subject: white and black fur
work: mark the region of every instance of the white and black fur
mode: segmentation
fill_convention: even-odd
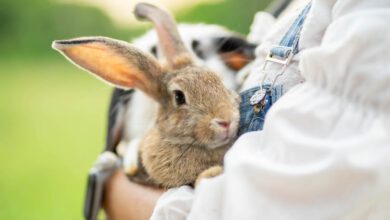
[[[126,160],[131,160],[133,164],[136,158],[125,158],[127,157],[136,157],[137,145],[138,141],[151,127],[155,118],[157,107],[156,103],[140,91],[115,89],[114,88],[109,109],[108,126],[106,144],[106,150],[111,151],[115,151],[124,157],[124,164],[126,168]],[[236,53],[241,55],[250,61],[254,59],[254,52],[256,45],[248,42],[241,36],[233,32],[216,25],[196,24],[179,24],[178,29],[185,44],[193,54],[196,63],[207,67],[220,75],[226,87],[233,90],[237,88],[236,77],[237,70],[230,68],[227,62],[222,55],[229,53]],[[132,42],[135,46],[152,54],[160,60],[164,58],[158,45],[158,39],[155,30],[152,30]],[[133,148],[133,152],[125,153],[127,148]]]

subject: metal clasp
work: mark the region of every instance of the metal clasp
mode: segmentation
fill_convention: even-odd
[[[263,71],[265,71],[265,69],[268,63],[271,62],[280,64],[282,67],[280,71],[278,72],[273,80],[271,85],[271,89],[273,88],[275,83],[280,76],[284,73],[287,67],[291,61],[294,55],[294,54],[291,47],[291,50],[288,55],[287,58],[281,58],[273,55],[271,51],[269,52],[265,60],[263,67]],[[264,83],[266,76],[265,74],[262,84],[264,84]]]
[[[278,58],[275,56],[273,56],[271,50],[268,54],[261,69],[263,69],[261,71],[265,72],[266,67],[269,62],[277,63],[281,65],[282,65],[282,69],[278,72],[273,80],[271,85],[269,89],[270,90],[272,91],[272,87],[273,89],[275,83],[280,76],[284,73],[288,65],[291,61],[294,54],[291,47],[291,51],[289,53],[287,58]],[[262,81],[260,85],[260,89],[254,93],[250,99],[250,104],[254,106],[261,104],[264,100],[267,92],[268,90],[263,88],[264,82],[266,78],[267,74],[265,74]]]
[[[281,58],[273,55],[272,52],[272,48],[266,57],[265,62],[265,66],[268,62],[272,62],[277,63],[283,65],[288,65],[292,59],[293,55],[294,57],[293,48],[289,47],[286,48],[290,51],[288,54],[287,58]],[[273,48],[276,47],[281,47],[278,45],[274,45]]]

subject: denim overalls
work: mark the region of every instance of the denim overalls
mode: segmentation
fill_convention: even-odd
[[[282,75],[286,67],[292,58],[298,51],[298,46],[300,34],[305,18],[311,7],[311,1],[302,11],[282,39],[280,43],[272,48],[265,61],[263,68],[264,70],[268,62],[272,62],[281,64],[281,71],[276,76],[272,84],[259,83],[259,86],[246,90],[240,93],[241,98],[240,109],[240,118],[238,134],[239,136],[247,132],[261,130],[263,129],[264,121],[267,113],[271,106],[284,94],[283,85],[274,85],[275,82],[278,76]]]
[[[260,111],[256,111],[254,106],[250,103],[250,99],[254,94],[254,93],[260,89],[260,86],[249,89],[245,91],[240,94],[241,98],[240,109],[239,108],[240,114],[240,119],[238,135],[240,135],[250,131],[262,130],[266,114],[272,105],[282,96],[283,92],[283,85],[277,85],[272,88],[270,84],[266,84],[268,85],[263,85],[263,88],[270,89],[270,93],[265,95],[265,102],[263,107]]]

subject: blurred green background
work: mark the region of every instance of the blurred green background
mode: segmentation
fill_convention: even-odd
[[[4,0],[0,2],[0,158],[0,219],[20,219],[24,220],[43,219],[82,219],[82,211],[87,172],[104,145],[106,118],[106,114],[111,88],[73,66],[50,47],[52,40],[87,35],[103,35],[125,40],[141,35],[147,28],[120,27],[115,25],[103,11],[91,6],[72,4],[63,4],[58,1],[40,0],[25,1]],[[179,11],[176,15],[178,22],[194,22],[217,23],[244,34],[247,33],[254,14],[268,4],[269,0],[227,0],[211,3],[204,3]]]

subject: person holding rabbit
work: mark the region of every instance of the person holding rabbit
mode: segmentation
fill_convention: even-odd
[[[241,89],[240,126],[234,130],[246,129],[218,164],[224,164],[224,173],[213,178],[200,178],[194,190],[189,185],[174,187],[166,191],[141,185],[128,181],[123,171],[119,170],[111,177],[106,185],[104,203],[105,211],[110,219],[168,219],[172,220],[183,219],[267,219],[271,220],[286,219],[386,219],[390,217],[390,175],[390,163],[388,159],[390,155],[390,86],[390,69],[388,63],[390,56],[390,2],[386,0],[303,0],[296,3],[268,29],[256,51],[256,59],[247,72]],[[215,81],[219,91],[225,91],[221,97],[226,105],[219,108],[232,109],[238,103],[231,94],[218,86],[219,82]],[[143,63],[134,58],[138,72],[153,68],[160,73],[160,67],[152,63]],[[236,112],[232,110],[218,116],[223,122],[238,123]],[[175,68],[186,66],[190,60],[184,56],[167,62]],[[128,77],[113,79],[102,71],[100,76],[119,85],[128,86]],[[265,108],[267,112],[266,120],[254,123],[241,123],[246,116],[262,118]],[[155,95],[160,91],[141,83],[146,79],[132,76],[131,83],[135,80]],[[259,13],[254,24],[259,26],[265,20],[270,21],[269,16]],[[180,44],[174,44],[167,48],[167,54],[181,52]],[[217,144],[209,139],[205,139],[210,146],[224,145],[223,135]],[[75,42],[59,42],[58,48],[62,50]],[[84,68],[90,69],[83,59],[74,61],[79,64],[84,61]],[[205,177],[212,177],[221,172],[211,172]],[[174,94],[179,89],[175,87],[170,90]],[[95,42],[96,39],[81,39],[85,41]],[[109,42],[100,37],[97,42]],[[229,131],[225,136],[231,141]],[[116,48],[118,44],[108,44]],[[129,51],[130,55],[139,52]],[[162,144],[163,139],[156,139]]]
[[[299,44],[299,50],[286,69],[284,76],[293,76],[297,82],[306,81],[292,86],[272,107],[267,115],[263,131],[250,132],[241,136],[227,153],[224,160],[224,175],[201,181],[195,190],[185,186],[168,190],[167,192],[143,187],[127,181],[123,173],[119,171],[112,177],[106,187],[105,210],[112,219],[157,219],[306,219],[386,219],[390,217],[390,199],[389,186],[390,126],[390,92],[388,84],[390,80],[388,62],[390,54],[390,26],[386,21],[390,19],[390,2],[383,0],[313,0],[302,29]],[[272,25],[257,50],[257,59],[244,83],[244,90],[254,86],[262,78],[255,69],[260,67],[270,49],[270,45],[277,44],[307,3],[300,1]],[[260,24],[260,19],[254,22]]]

